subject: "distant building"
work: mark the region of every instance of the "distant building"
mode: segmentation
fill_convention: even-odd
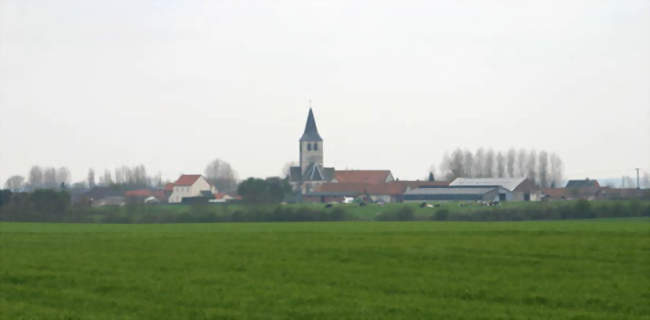
[[[334,175],[333,181],[339,183],[353,183],[376,184],[380,184],[392,182],[395,180],[390,170],[335,170]]]
[[[462,186],[452,187],[426,186],[405,192],[403,196],[404,202],[421,202],[434,201],[438,202],[453,201],[499,201],[500,197],[500,192],[503,192],[504,188],[497,186],[489,186],[485,187],[479,186]]]
[[[600,188],[600,185],[597,180],[592,180],[588,178],[587,178],[583,180],[569,180],[567,183],[566,187],[567,189],[576,188],[581,188],[579,189],[588,188]]]
[[[461,186],[484,187],[501,187],[499,190],[499,201],[530,201],[541,200],[541,195],[538,189],[533,182],[529,179],[523,177],[521,178],[457,178],[450,183],[451,187]]]
[[[334,168],[323,166],[323,140],[319,134],[317,128],[312,109],[310,107],[307,120],[303,134],[299,141],[299,166],[290,167],[290,173],[289,180],[294,190],[299,191],[304,194],[312,191],[317,186],[323,183],[329,182],[334,179]]]
[[[193,200],[199,198],[206,198],[205,202],[213,198],[213,194],[217,192],[216,188],[209,183],[202,175],[181,175],[177,181],[173,185],[172,192],[169,198],[168,202],[171,203],[194,202]]]

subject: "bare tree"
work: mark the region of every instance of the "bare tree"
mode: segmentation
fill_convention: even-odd
[[[57,169],[56,170],[56,186],[60,186],[63,185],[67,186],[70,185],[71,174],[69,169],[65,167],[61,167]]]
[[[486,177],[485,166],[486,161],[485,156],[485,152],[483,148],[479,148],[475,153],[473,166],[472,170],[474,178],[475,177]]]
[[[644,172],[642,179],[642,184],[643,188],[650,188],[650,174],[649,176],[648,172]]]
[[[281,173],[281,177],[286,178],[290,177],[290,173],[291,167],[299,166],[297,165],[299,164],[295,161],[289,161],[291,162],[287,162],[283,165]]]
[[[550,175],[551,179],[550,184],[551,187],[556,188],[561,186],[563,181],[563,165],[562,161],[557,154],[553,153],[550,156]]]
[[[536,152],[535,150],[531,150],[527,159],[526,168],[526,177],[528,178],[532,181],[536,183],[537,172],[536,163],[537,158],[536,156]]]
[[[89,169],[87,177],[87,184],[88,188],[92,188],[91,189],[95,187],[95,173],[93,169]]]
[[[498,152],[496,158],[496,171],[498,178],[502,178],[506,176],[506,159],[502,152]]]
[[[463,177],[474,177],[473,167],[474,165],[474,157],[470,150],[465,150],[463,158]]]
[[[516,176],[515,172],[516,168],[516,152],[514,148],[510,148],[507,153],[507,166],[507,173],[509,177],[514,177]]]
[[[32,168],[30,169],[28,182],[31,189],[35,189],[42,188],[43,184],[43,174],[42,169],[38,166],[32,166]]]
[[[54,189],[58,187],[57,178],[57,173],[55,168],[53,167],[49,167],[44,169],[43,174],[43,182],[42,187],[48,189]]]
[[[13,192],[18,192],[23,190],[24,186],[25,178],[19,175],[14,175],[7,179],[5,183],[5,188],[8,189]]]
[[[451,159],[448,153],[446,152],[445,151],[441,160],[439,168],[440,170],[440,174],[445,177],[448,181],[451,175],[451,168],[450,170],[451,163]]]
[[[490,178],[494,177],[495,159],[495,155],[494,150],[490,149],[489,148],[485,155],[485,159],[484,176]]]
[[[105,186],[109,186],[114,184],[114,182],[110,171],[109,170],[105,170],[104,174],[101,178],[100,176],[100,185]]]
[[[220,159],[215,159],[208,164],[205,169],[205,173],[206,179],[220,191],[224,192],[229,193],[236,191],[237,185],[237,176],[235,171],[234,171],[229,163]]]
[[[517,169],[516,176],[521,177],[525,177],[527,174],[526,165],[527,167],[528,157],[527,153],[525,149],[520,149],[517,156]]]
[[[538,156],[538,177],[539,185],[543,188],[548,188],[550,185],[549,181],[551,180],[549,173],[549,163],[548,152],[541,150]]]
[[[459,177],[462,177],[464,172],[463,168],[464,158],[463,160],[464,155],[464,152],[459,148],[458,148],[452,152],[450,166],[450,173],[451,175],[449,180],[452,180]]]

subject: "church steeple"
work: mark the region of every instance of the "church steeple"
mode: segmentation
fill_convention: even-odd
[[[304,132],[299,142],[300,163],[301,171],[304,175],[311,168],[322,167],[323,163],[323,140],[319,134],[317,129],[315,120],[312,109],[310,107]]]
[[[304,132],[300,140],[301,141],[310,141],[314,142],[318,141],[322,141],[322,139],[319,134],[317,128],[314,117],[312,109],[310,108]]]

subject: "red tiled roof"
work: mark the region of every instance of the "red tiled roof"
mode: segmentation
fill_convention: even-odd
[[[390,170],[336,170],[334,175],[336,180],[340,183],[357,183],[376,184],[385,183],[387,178],[391,174]]]
[[[174,186],[190,186],[194,184],[201,176],[202,175],[185,175],[185,174],[180,176],[178,180],[174,183]]]
[[[562,198],[567,196],[568,194],[568,190],[563,188],[546,188],[548,189],[543,189],[542,192],[543,194],[552,198]]]
[[[173,191],[174,183],[167,183],[164,187],[163,191],[171,191],[169,192]]]
[[[140,189],[136,190],[130,190],[125,192],[125,197],[148,197],[153,195],[152,191],[148,189]]]
[[[448,181],[415,181],[401,180],[395,182],[403,184],[406,186],[411,189],[420,188],[418,187],[427,186],[449,186],[450,182]]]

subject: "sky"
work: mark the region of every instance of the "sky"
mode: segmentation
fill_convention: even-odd
[[[69,167],[74,181],[84,179],[90,167],[99,172],[120,166],[144,164],[148,171],[172,180],[182,173],[201,173],[209,161],[217,157],[230,163],[241,178],[279,175],[285,163],[298,160],[298,140],[303,132],[310,99],[323,140],[325,165],[343,169],[389,169],[400,179],[424,178],[430,166],[440,164],[443,154],[459,147],[472,150],[482,147],[505,151],[509,147],[553,151],[564,160],[566,178],[633,176],[636,166],[650,172],[650,1],[549,0],[535,1],[316,1],[296,0],[254,1],[0,0],[0,183],[15,174],[26,175],[32,165]]]

